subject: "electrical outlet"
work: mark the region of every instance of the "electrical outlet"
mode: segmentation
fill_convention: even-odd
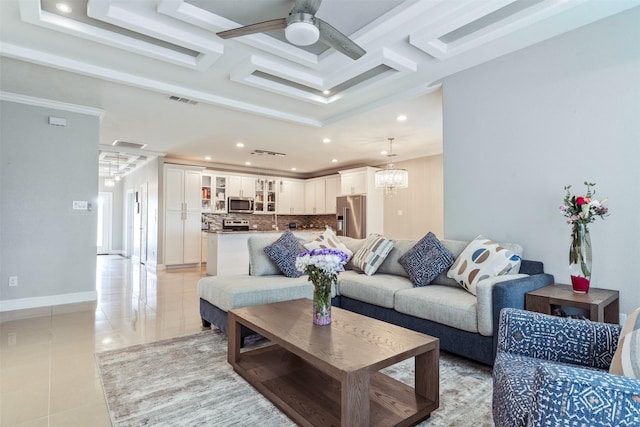
[[[18,276],[9,276],[9,286],[13,287],[18,286]]]

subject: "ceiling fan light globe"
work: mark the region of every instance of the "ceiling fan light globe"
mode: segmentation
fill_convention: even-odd
[[[311,23],[305,22],[293,22],[288,25],[285,30],[285,38],[291,43],[298,46],[307,46],[316,43],[319,39],[319,31],[317,27]]]

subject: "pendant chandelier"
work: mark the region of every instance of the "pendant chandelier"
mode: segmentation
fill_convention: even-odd
[[[395,194],[399,188],[408,188],[408,171],[405,169],[401,169],[395,168],[391,160],[395,155],[392,150],[392,146],[394,138],[388,138],[389,142],[389,151],[387,155],[389,162],[386,169],[375,172],[375,188],[380,188],[384,189],[386,195],[390,195],[391,196]]]
[[[116,182],[120,182],[122,178],[122,173],[120,172],[119,161],[119,154],[117,154],[117,165],[115,173],[114,172],[113,177]]]

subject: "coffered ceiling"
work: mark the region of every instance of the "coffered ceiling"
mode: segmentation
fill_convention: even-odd
[[[0,5],[0,89],[5,92],[104,109],[100,133],[102,167],[111,155],[106,150],[116,140],[145,144],[145,149],[115,149],[133,165],[162,152],[169,157],[208,166],[242,170],[274,170],[307,176],[358,165],[385,163],[384,151],[388,137],[394,137],[395,162],[442,152],[442,115],[440,83],[444,77],[639,5],[637,0],[598,1],[594,0],[324,0],[315,14],[362,47],[367,53],[356,61],[321,42],[305,47],[290,45],[281,29],[223,40],[215,33],[262,21],[286,17],[294,5],[293,0],[1,0]],[[256,150],[279,152],[286,156],[255,155]],[[72,11],[61,12],[57,4],[66,3]],[[407,115],[404,122],[395,120],[399,114]]]

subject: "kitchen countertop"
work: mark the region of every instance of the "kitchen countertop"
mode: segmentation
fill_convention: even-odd
[[[249,230],[243,231],[245,230],[240,231],[226,230],[202,230],[203,232],[219,234],[246,234],[269,233],[283,233],[286,229],[276,230],[270,229],[272,230]],[[296,228],[290,230],[294,232],[321,232],[325,230],[324,228]]]

